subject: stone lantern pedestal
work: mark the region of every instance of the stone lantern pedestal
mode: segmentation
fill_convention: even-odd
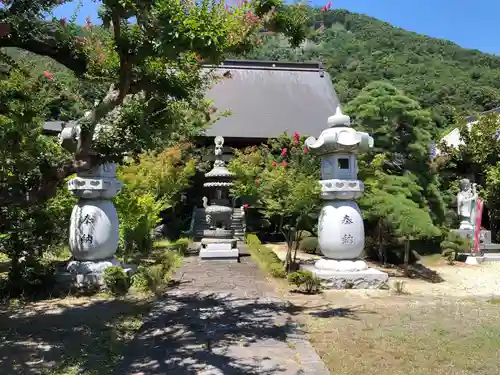
[[[388,277],[386,273],[370,268],[360,257],[365,245],[365,239],[363,219],[355,199],[362,196],[364,189],[362,181],[357,180],[357,167],[356,152],[367,150],[373,147],[373,138],[366,133],[356,131],[350,127],[350,118],[342,113],[338,106],[336,113],[328,119],[329,128],[323,131],[318,139],[311,137],[307,139],[305,143],[310,152],[321,157],[321,182],[322,187],[321,198],[325,201],[321,210],[318,225],[318,240],[320,249],[324,257],[316,262],[314,266],[308,265],[301,267],[311,271],[321,279],[324,287],[333,289],[352,288],[366,289],[371,288],[379,288],[386,284]]]

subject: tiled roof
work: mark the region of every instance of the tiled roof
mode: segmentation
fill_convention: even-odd
[[[330,75],[324,72],[320,63],[296,63],[238,60],[228,60],[216,69],[216,73],[231,77],[214,85],[207,94],[219,112],[230,110],[232,115],[222,118],[206,131],[206,136],[216,136],[248,138],[266,138],[277,137],[285,132],[290,135],[296,131],[303,135],[318,136],[327,126],[327,119],[334,113],[339,101],[332,84]],[[46,131],[53,134],[60,131],[62,122],[58,121],[45,122]]]

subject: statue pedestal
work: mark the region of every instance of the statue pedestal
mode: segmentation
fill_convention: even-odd
[[[232,261],[239,262],[239,251],[236,246],[237,240],[235,239],[226,239],[204,238],[201,242],[202,246],[200,250],[199,257],[202,260],[228,260]]]
[[[105,269],[111,266],[117,266],[123,268],[126,274],[131,274],[137,270],[135,266],[121,264],[117,259],[113,258],[108,260],[92,261],[84,261],[72,260],[67,263],[64,268],[57,270],[56,275],[56,279],[58,283],[73,286],[78,288],[91,286],[101,288],[104,286],[103,275]]]
[[[369,268],[365,262],[361,260],[352,261],[348,260],[335,260],[322,258],[313,265],[302,265],[301,269],[310,271],[316,276],[321,279],[322,286],[327,289],[380,289],[387,285],[388,278],[388,274],[372,268]]]

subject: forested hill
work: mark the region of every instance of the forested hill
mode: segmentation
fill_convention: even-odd
[[[332,78],[337,92],[344,103],[354,98],[361,88],[373,80],[389,80],[408,95],[419,101],[423,107],[432,109],[435,121],[442,128],[452,123],[454,113],[462,115],[486,110],[500,106],[500,57],[462,48],[451,42],[418,34],[394,27],[389,24],[367,16],[342,10],[323,12],[311,9],[313,14],[309,39],[301,48],[294,50],[289,48],[286,40],[273,36],[265,36],[263,46],[252,53],[248,58],[295,61],[322,61]]]

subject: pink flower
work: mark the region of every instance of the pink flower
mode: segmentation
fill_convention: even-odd
[[[287,152],[287,148],[283,148],[281,152],[281,156],[284,157],[285,157]]]
[[[286,161],[282,161],[281,164],[284,168],[285,167],[288,165]]]
[[[66,17],[64,17],[60,19],[59,22],[60,24],[64,26],[65,24],[66,26],[67,21]]]
[[[273,167],[277,166],[277,165],[276,161],[273,161],[272,164]]]
[[[310,150],[306,147],[304,147],[303,151],[305,152],[303,153],[308,153],[309,151]]]
[[[295,139],[299,139],[300,135],[298,132],[294,132],[293,136]]]
[[[255,182],[256,185],[260,185],[261,181],[258,179],[256,179]]]
[[[244,204],[243,207],[246,211],[247,210],[249,206],[248,204]]]
[[[44,73],[43,73],[45,77],[51,81],[55,80],[54,79],[53,75],[49,72],[48,71],[44,71]]]

